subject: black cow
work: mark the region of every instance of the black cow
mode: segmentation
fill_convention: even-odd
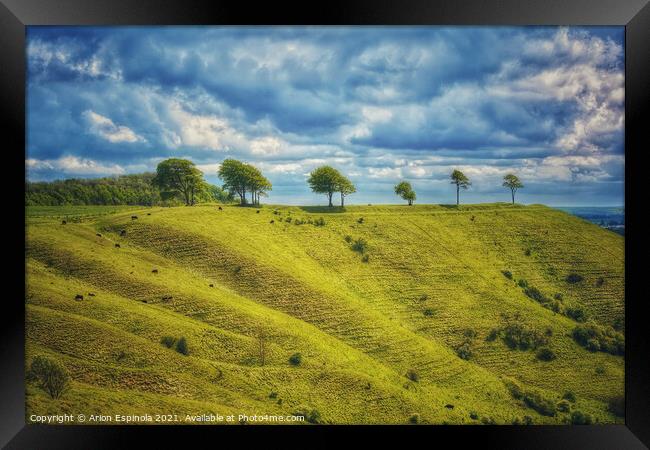
[[[83,295],[79,294],[78,294],[74,297],[76,298],[74,299],[79,301],[84,299]]]

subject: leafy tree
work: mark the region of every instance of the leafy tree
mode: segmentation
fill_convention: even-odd
[[[411,206],[416,198],[416,194],[412,187],[410,183],[406,181],[402,181],[395,186],[394,191],[395,189],[395,194],[399,195],[403,199],[408,201],[408,205]]]
[[[345,176],[341,175],[338,181],[338,190],[341,196],[341,206],[344,207],[344,200],[345,196],[349,195],[356,192],[356,188],[352,182],[347,178]]]
[[[233,159],[225,159],[219,168],[218,175],[224,182],[223,188],[228,191],[239,196],[241,205],[247,204],[246,194],[248,187],[248,180],[250,173],[245,164],[240,161]]]
[[[328,206],[332,207],[332,197],[334,192],[338,192],[341,184],[341,180],[344,178],[339,171],[330,166],[322,166],[313,170],[308,178],[308,182],[313,192],[326,194],[328,198]]]
[[[272,184],[257,168],[253,166],[234,159],[226,159],[222,163],[218,173],[219,177],[224,181],[224,189],[239,196],[241,205],[245,205],[249,202],[246,197],[248,191],[251,195],[251,204],[258,205],[260,196],[265,196],[267,191],[272,190]]]
[[[456,184],[457,196],[457,205],[459,205],[459,196],[460,188],[466,189],[472,184],[469,180],[462,172],[458,170],[454,170],[451,175],[451,184]]]
[[[40,387],[48,393],[52,399],[56,399],[60,397],[69,386],[70,377],[66,369],[56,361],[43,356],[36,356],[32,361],[29,371],[27,373],[27,379],[31,381],[35,381],[39,383]]]
[[[518,189],[524,187],[523,183],[519,179],[516,175],[512,174],[506,174],[504,178],[503,186],[508,188],[511,190],[512,198],[512,203],[515,204],[515,194]]]
[[[175,158],[170,158],[159,163],[156,171],[156,175],[152,181],[162,192],[175,193],[181,194],[187,206],[195,204],[195,194],[205,188],[206,184],[203,178],[202,172],[195,167],[194,163],[188,160]]]

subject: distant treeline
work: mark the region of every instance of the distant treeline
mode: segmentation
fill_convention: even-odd
[[[152,183],[156,173],[143,173],[111,177],[88,179],[69,179],[50,182],[26,182],[25,191],[25,205],[30,206],[85,205],[175,205],[184,203],[180,197],[162,198],[160,190]],[[196,194],[196,202],[202,202],[213,201],[228,202],[232,201],[232,196],[217,186],[206,184],[205,188]]]

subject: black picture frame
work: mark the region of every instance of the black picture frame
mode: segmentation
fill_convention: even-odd
[[[0,0],[0,106],[6,174],[16,178],[5,184],[6,198],[12,211],[6,213],[4,246],[17,261],[8,263],[4,271],[13,289],[5,294],[0,316],[0,364],[2,381],[0,387],[0,444],[9,448],[102,448],[125,447],[136,438],[145,438],[150,445],[156,440],[169,444],[195,438],[209,439],[213,445],[222,445],[225,437],[236,437],[240,443],[252,437],[268,439],[278,445],[315,445],[332,434],[355,433],[364,438],[384,439],[387,431],[398,435],[404,445],[415,445],[414,435],[424,439],[420,445],[440,444],[442,439],[450,439],[455,445],[472,441],[483,448],[561,448],[620,449],[647,448],[650,444],[650,356],[649,333],[644,313],[643,269],[640,265],[646,246],[642,220],[642,153],[648,150],[647,128],[650,99],[650,5],[647,0],[490,0],[463,0],[339,1],[281,6],[274,2],[253,3],[229,1],[167,0],[57,0]],[[504,426],[346,427],[291,427],[301,437],[294,438],[285,427],[272,426],[240,427],[133,427],[53,426],[25,425],[24,362],[24,298],[24,266],[17,262],[25,257],[21,246],[25,242],[15,236],[24,236],[24,192],[14,187],[24,182],[24,173],[17,169],[24,163],[25,135],[25,27],[31,25],[170,25],[176,24],[299,25],[423,25],[625,25],[625,117],[626,165],[625,172],[626,234],[625,246],[626,288],[626,354],[625,358],[626,408],[625,425],[563,426]]]

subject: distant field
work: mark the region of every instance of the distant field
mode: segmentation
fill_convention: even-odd
[[[624,237],[561,211],[540,205],[483,204],[462,206],[420,205],[349,206],[345,208],[266,206],[260,208],[208,205],[189,207],[27,207],[27,364],[38,354],[60,361],[72,375],[72,387],[59,399],[53,399],[31,382],[27,389],[27,413],[177,414],[181,423],[187,414],[299,414],[316,423],[404,423],[454,424],[569,423],[575,410],[590,415],[597,423],[624,423],[608,409],[608,402],[624,393],[624,357],[600,351],[590,351],[573,340],[572,331],[580,324],[566,311],[579,309],[594,323],[622,330],[624,315]],[[546,340],[535,349],[510,349],[505,332],[511,326]],[[160,343],[164,336],[187,339],[188,356]],[[556,358],[545,362],[536,356],[539,348],[548,348]],[[561,402],[567,390],[575,395],[575,402]]]

